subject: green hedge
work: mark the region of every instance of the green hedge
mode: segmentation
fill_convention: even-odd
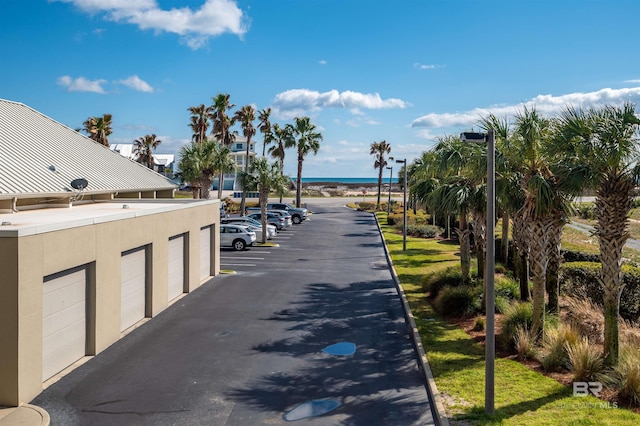
[[[423,238],[434,238],[442,233],[442,229],[436,226],[426,225],[413,224],[411,225],[407,225],[407,234],[414,237]],[[399,224],[400,228],[403,224]]]
[[[561,293],[573,296],[582,297],[587,297],[593,302],[601,306],[603,305],[603,291],[599,281],[601,266],[600,262],[568,262],[563,264],[560,271]],[[620,304],[620,314],[622,318],[633,321],[640,321],[640,268],[629,265],[623,265],[623,278],[624,286],[621,297]]]

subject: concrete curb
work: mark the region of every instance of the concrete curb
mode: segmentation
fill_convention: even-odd
[[[22,406],[0,409],[0,426],[50,426],[50,416],[44,409],[30,404],[22,404]]]
[[[426,355],[413,314],[412,313],[406,296],[402,287],[389,252],[385,239],[376,215],[372,213],[382,240],[386,257],[392,273],[393,279],[402,302],[405,318],[411,329],[411,338],[419,358],[419,366],[425,379],[427,391],[433,403],[432,410],[436,424],[443,426],[449,426],[448,418],[446,417],[441,395],[438,390],[431,370],[430,369]]]

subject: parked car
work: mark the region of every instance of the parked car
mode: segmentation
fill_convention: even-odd
[[[247,227],[248,228],[256,233],[256,237],[258,241],[262,241],[262,224],[250,218],[235,217],[231,218],[225,218],[221,219],[221,223],[226,224],[233,224]],[[277,234],[277,229],[275,226],[268,224],[267,227],[267,239],[270,239]]]
[[[276,226],[277,230],[282,230],[285,226],[285,219],[277,214],[267,212],[267,222],[272,225]],[[251,213],[246,216],[258,221],[261,221],[261,215],[260,211],[255,213]]]
[[[293,224],[292,217],[287,211],[283,210],[268,209],[267,212],[272,213],[278,214],[279,215],[285,219],[285,227],[289,227]]]
[[[307,219],[308,219],[308,209],[304,208],[297,208],[288,204],[284,203],[267,203],[267,209],[271,209],[284,210],[288,212],[292,216],[292,220],[294,224],[298,224]]]
[[[244,250],[246,247],[251,246],[256,242],[256,233],[248,228],[239,225],[231,224],[220,224],[220,247],[231,247],[238,251]]]

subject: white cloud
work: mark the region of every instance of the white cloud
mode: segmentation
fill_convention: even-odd
[[[418,62],[417,62],[415,63],[414,64],[414,68],[420,69],[423,70],[427,70],[431,69],[442,68],[443,66],[444,65],[428,64],[422,64]]]
[[[319,64],[324,65],[328,64],[327,63],[327,61],[325,60],[321,60],[320,59]]]
[[[121,84],[134,90],[140,91],[142,92],[153,93],[154,91],[153,87],[148,84],[148,83],[141,79],[137,75],[133,75],[125,79],[117,81]]]
[[[159,7],[156,0],[49,0],[70,3],[87,12],[94,14],[104,13],[107,20],[118,22],[124,22],[137,25],[140,29],[151,29],[157,32],[170,32],[182,36],[182,41],[193,49],[197,49],[205,45],[209,37],[230,33],[241,36],[247,31],[248,23],[244,13],[233,0],[206,0],[202,6],[196,10],[187,7],[164,10]]]
[[[625,80],[624,83],[627,83],[640,84],[640,79],[634,79],[630,80]]]
[[[492,113],[498,117],[507,116],[513,116],[522,109],[524,105],[528,107],[534,107],[541,113],[551,116],[559,113],[569,106],[582,107],[597,106],[607,104],[615,104],[627,101],[640,102],[640,87],[616,89],[606,88],[593,92],[582,93],[580,92],[557,96],[549,95],[539,95],[521,104],[481,108],[455,113],[431,113],[415,119],[412,123],[411,127],[424,127],[437,128],[459,126],[469,126],[474,124],[482,117]]]
[[[72,92],[76,91],[83,92],[91,92],[104,94],[105,92],[103,85],[107,83],[107,81],[102,79],[93,80],[89,80],[83,77],[79,77],[74,79],[67,75],[58,78],[57,83],[62,86],[65,87],[68,92]]]
[[[358,112],[362,109],[406,108],[410,103],[395,98],[383,99],[378,93],[372,94],[368,94],[351,91],[338,92],[337,90],[331,90],[323,93],[307,89],[291,89],[276,95],[273,104],[274,109],[280,117],[289,118],[298,115],[302,115],[308,112],[316,112],[322,109],[329,108],[342,108]]]

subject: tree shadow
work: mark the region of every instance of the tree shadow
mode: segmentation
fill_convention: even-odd
[[[431,418],[431,410],[425,390],[425,384],[417,366],[417,355],[412,345],[399,298],[391,281],[354,282],[345,287],[326,283],[316,283],[309,286],[303,295],[302,300],[264,320],[287,324],[287,329],[293,337],[274,341],[266,340],[252,349],[258,352],[295,357],[304,361],[299,369],[286,373],[272,374],[258,379],[248,387],[230,389],[229,394],[234,399],[248,404],[259,409],[284,413],[298,404],[317,399],[332,398],[341,402],[342,406],[328,414],[339,416],[339,424],[350,425],[393,424],[423,424]],[[336,356],[323,353],[321,349],[341,341],[348,341],[356,344],[356,353],[348,356]]]

